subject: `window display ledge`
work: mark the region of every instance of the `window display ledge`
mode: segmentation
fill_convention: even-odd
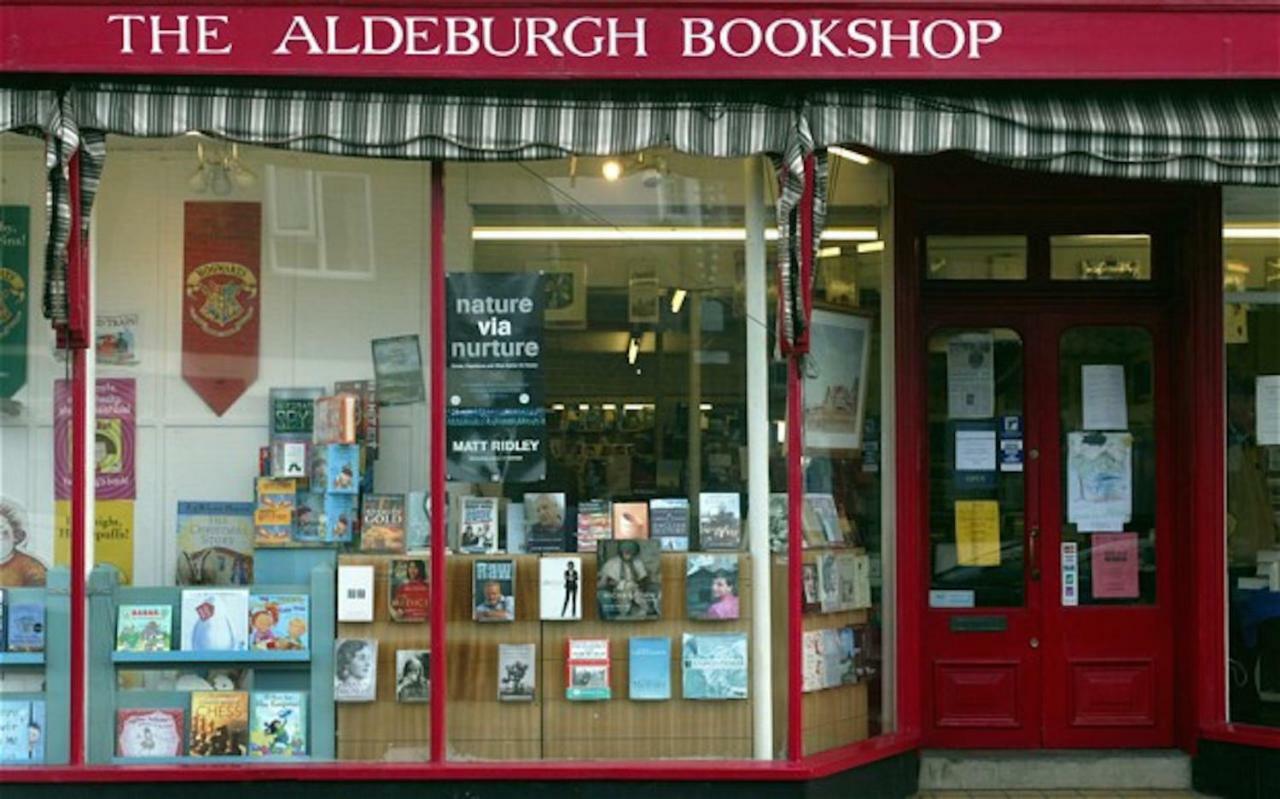
[[[177,650],[158,652],[136,652],[120,651],[112,653],[112,661],[116,663],[137,665],[154,664],[241,664],[268,665],[274,663],[291,663],[309,662],[311,657],[310,650],[287,651],[257,651],[253,650],[229,651],[184,651]]]
[[[43,666],[45,663],[45,657],[43,652],[0,652],[0,667],[31,666]]]

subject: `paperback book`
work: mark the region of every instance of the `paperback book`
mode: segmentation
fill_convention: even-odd
[[[611,540],[601,542],[597,555],[597,604],[600,618],[605,621],[626,620],[650,620],[661,618],[662,594],[661,559],[658,542],[651,540]]]
[[[428,621],[430,604],[430,587],[426,560],[418,558],[396,558],[389,561],[388,600],[389,617],[393,622],[420,623]]]
[[[526,551],[531,553],[560,552],[565,550],[565,519],[566,513],[565,494],[561,493],[524,494],[526,534]]]
[[[0,763],[39,763],[45,760],[45,702],[41,700],[26,700],[0,699]]]
[[[814,494],[805,495],[806,510],[814,517],[810,525],[816,525],[816,529],[812,535],[815,540],[821,543],[836,545],[844,543],[844,538],[839,514],[833,494]]]
[[[699,532],[701,548],[705,550],[728,550],[739,549],[741,545],[741,521],[740,498],[737,493],[701,493],[699,500]]]
[[[294,538],[298,544],[313,544],[317,545],[329,543],[326,527],[325,505],[326,495],[320,492],[304,491],[298,493],[295,502],[295,519]],[[334,495],[342,498],[348,495]]]
[[[243,502],[193,502],[179,501],[177,508],[178,549],[176,581],[178,585],[250,585],[253,579],[254,523],[255,503]]]
[[[365,494],[362,499],[362,516],[360,545],[361,551],[401,553],[406,550],[405,527],[405,496],[398,494]]]
[[[309,443],[301,441],[290,441],[278,440],[271,443],[269,453],[269,476],[281,479],[293,479],[306,480],[308,476],[309,462]]]
[[[312,440],[314,420],[314,403],[323,393],[323,388],[314,387],[285,387],[269,389],[269,412],[270,440],[275,441],[293,441],[308,442]]]
[[[859,682],[861,661],[857,631],[851,626],[844,626],[837,631],[841,653],[841,661],[842,667],[841,680],[842,684],[855,684]]]
[[[361,461],[360,446],[353,444],[318,444],[312,448],[311,463],[311,490],[337,494],[359,494],[361,482]]]
[[[768,518],[770,551],[777,553],[783,553],[787,551],[789,538],[789,496],[785,493],[771,493],[769,497],[769,514]]]
[[[190,755],[200,757],[222,757],[243,756],[247,754],[248,746],[249,711],[249,694],[244,691],[192,691],[191,696],[191,714],[188,750]]]
[[[257,650],[309,650],[309,596],[305,594],[253,594],[249,603],[249,648]]]
[[[506,529],[505,550],[510,554],[522,553],[526,551],[526,529],[524,519],[524,506],[522,502],[507,501],[506,510]]]
[[[811,692],[823,689],[826,683],[825,660],[822,630],[807,630],[802,633],[802,692]]]
[[[689,547],[690,513],[690,505],[687,498],[662,498],[650,500],[649,508],[650,537],[658,542],[662,551],[687,551]]]
[[[593,499],[581,502],[578,508],[577,521],[577,552],[595,552],[599,541],[612,538],[612,529],[611,508],[608,500]]]
[[[338,638],[335,643],[334,674],[334,699],[338,702],[375,702],[377,687],[377,661],[378,641],[373,639]]]
[[[824,553],[817,559],[819,604],[821,612],[826,613],[836,612],[841,609],[840,603],[841,591],[840,581],[841,575],[838,562],[832,553]]]
[[[182,756],[184,747],[184,711],[180,708],[159,708],[155,709],[117,709],[117,731],[116,754],[121,757],[134,758],[157,758]]]
[[[843,668],[839,635],[837,629],[829,628],[820,631],[822,642],[824,684],[825,688],[838,687],[842,682]]]
[[[461,515],[459,531],[459,550],[464,553],[492,553],[498,550],[498,516],[499,498],[493,497],[464,496],[461,500]]]
[[[404,703],[421,703],[429,701],[430,693],[430,650],[396,650],[396,701]]]
[[[617,540],[640,540],[649,538],[649,505],[644,502],[613,503],[612,510],[612,520],[613,538]]]
[[[406,496],[406,550],[410,552],[425,550],[429,548],[430,523],[429,496],[427,492],[421,491],[411,491]]]
[[[524,644],[498,644],[498,701],[533,701],[535,697],[536,675],[536,645],[532,643]]]
[[[302,692],[271,692],[253,692],[251,699],[249,754],[255,757],[277,757],[284,758],[305,756],[307,752],[308,727],[307,722],[307,694]]]
[[[338,566],[337,583],[337,618],[339,622],[373,622],[373,601],[374,565],[343,564]]]
[[[691,554],[686,557],[686,583],[685,587],[687,612],[690,619],[717,621],[739,619],[739,559],[737,555],[723,555]]]
[[[287,479],[259,477],[256,482],[257,504],[254,515],[255,537],[255,548],[264,548],[290,546],[294,544],[294,514],[297,492],[296,480]]]
[[[342,444],[357,444],[357,420],[360,398],[355,394],[341,393],[333,395],[320,397],[315,400],[315,415],[313,440],[316,445]]]
[[[853,577],[854,583],[852,607],[856,609],[868,609],[872,607],[871,574],[871,560],[869,554],[859,553],[853,557]]]
[[[539,601],[541,620],[581,620],[581,607],[580,600],[582,576],[582,561],[580,557],[544,557],[539,559],[540,582]]]
[[[670,663],[671,659],[671,640],[665,637],[632,637],[628,641],[630,682],[629,691],[629,698],[637,701],[656,701],[671,699]]]
[[[116,651],[155,652],[170,651],[172,647],[172,607],[166,604],[161,605],[119,605],[117,613]]]
[[[566,644],[566,660],[565,669],[566,699],[573,701],[597,701],[611,699],[611,691],[609,638],[594,639],[567,639]]]
[[[196,588],[183,590],[181,596],[181,650],[186,651],[225,651],[246,650],[247,644],[249,591],[245,589]]]
[[[850,610],[856,608],[856,556],[852,553],[843,552],[835,554],[839,575],[838,588],[839,597],[838,610]]]
[[[514,560],[476,560],[473,565],[473,620],[480,622],[509,622],[514,620],[516,611],[515,586],[515,564]]]
[[[380,435],[380,422],[375,381],[370,379],[334,382],[334,394],[355,394],[359,399],[357,406],[357,441],[376,457],[378,451]]]
[[[748,695],[748,662],[747,637],[745,633],[686,634],[682,635],[683,655],[683,695],[685,699],[702,700],[746,699]]]
[[[819,587],[818,563],[803,563],[802,568],[802,580],[801,584],[802,596],[802,612],[809,612],[821,610],[821,599]]]
[[[13,602],[8,605],[7,612],[6,647],[9,652],[42,652],[45,647],[45,606],[40,602]]]
[[[351,541],[358,525],[358,497],[354,494],[326,493],[323,500],[323,508],[324,540],[328,543],[346,543]]]

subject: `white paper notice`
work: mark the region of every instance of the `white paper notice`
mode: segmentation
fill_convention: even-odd
[[[1256,437],[1258,446],[1280,446],[1280,375],[1257,376],[1255,389],[1256,403]]]
[[[997,468],[996,430],[957,430],[955,434],[955,471],[995,472]]]
[[[994,336],[988,332],[953,336],[948,342],[947,359],[948,417],[954,419],[980,419],[991,418],[994,414]]]
[[[1079,602],[1078,569],[1078,551],[1077,544],[1073,542],[1061,542],[1061,569],[1062,573],[1061,588],[1061,602],[1063,607],[1078,606]]]
[[[1068,520],[1076,525],[1080,531],[1115,531],[1132,518],[1132,437],[1129,433],[1071,432],[1068,436]]]
[[[1128,430],[1124,366],[1109,365],[1085,365],[1081,367],[1082,376],[1083,427],[1087,430]]]

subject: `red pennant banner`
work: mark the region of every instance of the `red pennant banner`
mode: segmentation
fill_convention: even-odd
[[[224,414],[257,378],[259,357],[261,212],[259,203],[240,202],[186,202],[184,211],[183,336],[182,376],[187,383],[219,417]]]

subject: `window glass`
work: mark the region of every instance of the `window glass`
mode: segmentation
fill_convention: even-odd
[[[932,280],[1025,280],[1027,276],[1027,237],[1007,235],[931,235],[926,238],[926,278]]]
[[[1095,234],[1091,235],[1059,235],[1050,237],[1051,278],[1055,280],[1144,281],[1151,279],[1151,237],[1145,234]]]

